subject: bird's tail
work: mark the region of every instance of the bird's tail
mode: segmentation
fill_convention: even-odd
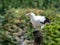
[[[43,22],[46,23],[50,23],[50,19],[46,18],[47,19]]]

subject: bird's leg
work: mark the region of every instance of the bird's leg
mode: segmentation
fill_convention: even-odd
[[[37,29],[35,25],[34,28],[35,32]]]
[[[33,29],[36,31],[39,29],[35,28]]]
[[[32,23],[34,28],[34,31],[38,30],[37,29],[37,27],[35,23]]]
[[[37,30],[37,28],[34,24],[34,30]]]

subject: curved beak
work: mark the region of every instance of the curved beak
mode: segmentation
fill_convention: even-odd
[[[26,16],[29,16],[30,14],[31,13],[27,13]]]
[[[28,16],[28,14],[25,15]]]

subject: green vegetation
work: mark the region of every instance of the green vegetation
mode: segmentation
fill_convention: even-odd
[[[51,23],[46,25],[44,29],[43,30],[44,40],[44,44],[47,45],[60,45],[60,12],[59,14],[60,10],[60,0],[1,0],[0,3],[0,45],[18,45],[19,43],[16,38],[17,36],[13,34],[18,33],[17,35],[21,34],[17,32],[21,31],[20,32],[24,29],[27,31],[26,32],[25,34],[27,37],[28,38],[31,40],[33,39],[32,31],[34,30],[32,24],[30,22],[29,17],[28,17],[24,14],[26,14],[26,11],[31,10],[35,10],[33,12],[37,14],[41,14],[44,15],[50,19]],[[42,13],[38,11],[44,11]],[[19,26],[15,25],[18,24],[19,24]],[[22,27],[23,29],[21,29]],[[40,13],[37,13],[38,12]]]

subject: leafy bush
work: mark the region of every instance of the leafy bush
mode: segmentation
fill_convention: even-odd
[[[35,10],[33,9],[28,9],[30,8],[26,9],[22,8],[18,9],[20,8],[16,9],[13,8],[9,10],[6,10],[6,14],[4,15],[2,20],[4,20],[0,23],[3,24],[1,26],[2,28],[0,30],[0,34],[1,32],[0,37],[2,37],[2,40],[1,38],[2,42],[1,44],[4,45],[17,45],[18,43],[16,42],[18,42],[15,37],[17,37],[13,34],[16,33],[21,34],[17,32],[20,32],[18,31],[22,32],[20,31],[23,30],[27,32],[25,34],[27,37],[28,38],[31,40],[33,39],[32,31],[34,30],[33,27],[30,22],[29,17],[28,17],[24,14],[26,14],[26,11],[30,10]],[[44,44],[47,45],[60,45],[60,32],[59,34],[60,30],[60,17],[58,17],[54,12],[56,11],[52,10],[41,10],[45,12],[42,13],[51,20],[51,23],[49,25],[47,24],[44,29],[43,31],[44,37]],[[39,9],[34,9],[38,12]],[[18,25],[19,26],[16,25],[17,23]],[[36,11],[32,11],[34,12]],[[1,42],[1,41],[0,41],[0,42]]]

